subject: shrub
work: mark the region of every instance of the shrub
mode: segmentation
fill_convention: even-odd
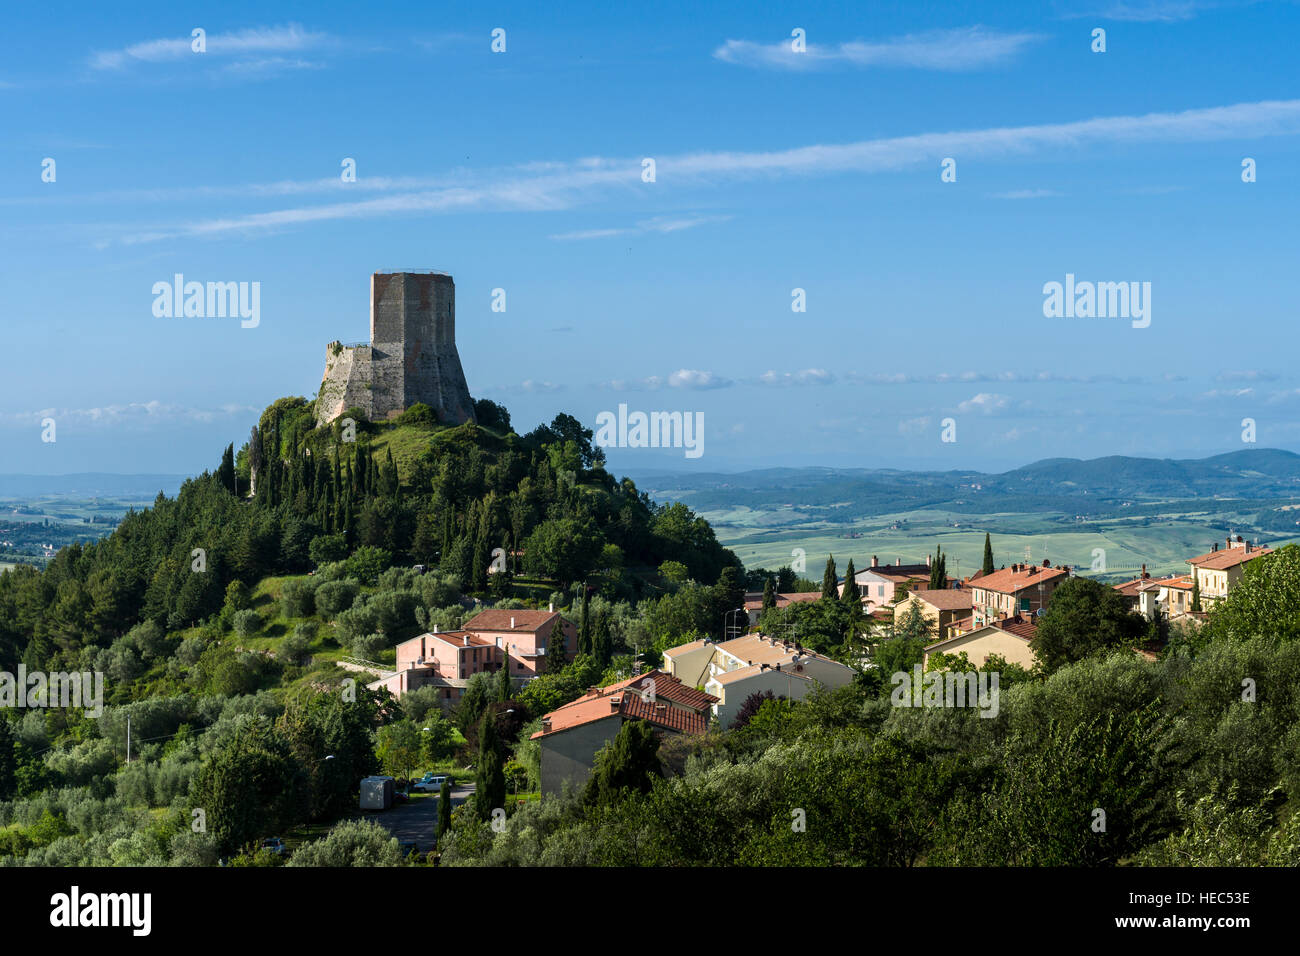
[[[316,612],[315,595],[316,585],[307,579],[303,581],[287,581],[283,587],[281,597],[281,605],[284,616],[290,618],[311,616]]]
[[[240,637],[248,637],[256,633],[262,626],[262,620],[257,611],[250,609],[243,609],[232,614],[231,623],[234,630]]]
[[[363,867],[400,865],[402,859],[399,843],[385,828],[371,821],[357,820],[338,824],[322,839],[304,845],[295,852],[288,865],[294,867]]]
[[[357,637],[351,642],[352,656],[365,660],[373,660],[389,646],[387,638],[380,632]]]
[[[353,579],[344,579],[321,584],[316,590],[315,597],[316,609],[326,620],[332,620],[343,610],[352,606],[360,590],[359,582]]]

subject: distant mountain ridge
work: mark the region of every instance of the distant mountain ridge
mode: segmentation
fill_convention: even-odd
[[[699,511],[741,506],[768,508],[783,505],[825,507],[841,502],[878,501],[883,510],[922,507],[978,497],[986,507],[1002,497],[1008,505],[1025,498],[1043,499],[1040,504],[1089,511],[1093,502],[1128,500],[1223,498],[1266,499],[1300,497],[1300,455],[1280,449],[1245,449],[1201,459],[1151,459],[1116,455],[1088,460],[1064,458],[1046,459],[1002,473],[972,471],[913,471],[894,469],[772,468],[736,473],[673,474],[648,473],[635,479],[653,497],[683,501]]]

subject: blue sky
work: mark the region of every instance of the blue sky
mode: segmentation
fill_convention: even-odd
[[[1300,450],[1300,374],[1295,369],[1297,183],[1300,179],[1300,11],[1294,3],[1128,3],[723,5],[503,4],[50,4],[8,9],[0,49],[0,291],[6,387],[0,391],[0,472],[193,472],[214,466],[225,443],[244,439],[259,410],[279,395],[315,395],[328,341],[366,338],[368,274],[396,268],[440,268],[456,278],[458,346],[472,394],[504,402],[521,432],[566,410],[591,425],[604,409],[703,412],[706,453],[611,448],[617,471],[814,465],[1004,469],[1048,456],[1200,456],[1243,448],[1241,419],[1255,419],[1258,445]],[[251,330],[230,319],[156,319],[151,286],[179,272],[191,280],[260,282],[261,323]],[[1071,274],[1088,281],[1152,283],[1150,327],[1119,318],[1044,318],[1042,288]],[[341,182],[342,159],[356,159],[357,183]],[[1242,183],[1243,158],[1257,161],[1257,182]],[[57,442],[41,442],[43,418],[56,420]],[[941,182],[941,160],[956,160],[956,182]],[[491,311],[492,289],[506,289],[506,312]],[[191,52],[192,29],[205,30],[207,52]],[[807,312],[792,312],[792,289],[805,289]],[[1091,51],[1093,29],[1106,30],[1106,53]],[[956,442],[941,442],[943,419],[956,420]],[[655,182],[642,182],[643,158],[655,158]],[[41,181],[44,158],[55,159],[55,182]],[[495,28],[505,30],[505,53],[490,49]]]

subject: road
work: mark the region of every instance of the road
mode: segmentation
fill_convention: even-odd
[[[371,819],[388,829],[399,841],[417,843],[418,852],[425,853],[434,848],[437,826],[439,797],[435,795],[430,797],[414,799],[408,804],[396,804],[388,811],[365,814],[366,818]],[[453,787],[451,797],[453,808],[460,805],[474,790],[474,784],[470,782]]]

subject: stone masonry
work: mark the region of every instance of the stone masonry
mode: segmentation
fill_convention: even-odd
[[[455,289],[452,277],[443,273],[374,273],[371,278],[370,344],[346,346],[337,341],[328,344],[325,370],[315,409],[318,426],[335,420],[348,408],[361,407],[371,422],[393,418],[417,402],[430,405],[442,423],[457,424],[475,420],[472,402],[455,343]]]

